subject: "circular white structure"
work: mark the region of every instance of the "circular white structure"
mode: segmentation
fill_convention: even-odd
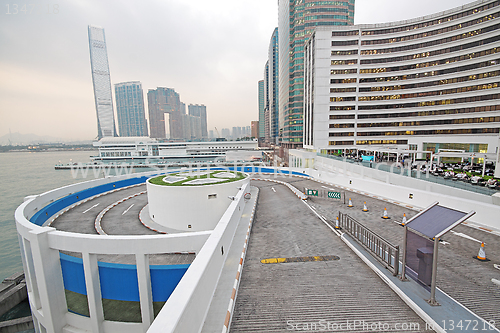
[[[232,199],[243,185],[249,182],[249,178],[245,173],[228,171],[200,171],[191,173],[183,172],[150,178],[146,183],[148,199],[149,217],[155,223],[160,225],[170,232],[201,231],[212,230],[231,203]]]

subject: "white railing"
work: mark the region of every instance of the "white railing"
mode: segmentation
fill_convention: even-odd
[[[245,205],[244,195],[250,183],[246,183],[240,190],[197,256],[170,297],[165,304],[148,331],[152,333],[161,332],[199,332],[203,325],[225,261]]]
[[[116,236],[82,234],[59,231],[51,227],[41,227],[30,222],[29,218],[46,205],[64,196],[92,187],[129,178],[144,176],[145,173],[93,180],[64,187],[36,196],[29,197],[16,210],[15,215],[28,291],[36,332],[70,332],[71,328],[99,332],[145,332],[151,326],[151,332],[167,332],[166,327],[171,327],[171,332],[196,332],[183,327],[200,327],[216,286],[227,252],[222,253],[222,249],[229,249],[236,226],[244,206],[243,195],[249,184],[243,185],[217,226],[213,231],[207,231],[162,235]],[[130,254],[135,256],[138,280],[142,322],[138,323],[115,322],[104,320],[97,260],[98,254]],[[173,252],[195,252],[197,256],[169,300],[155,320],[153,316],[153,304],[148,255]],[[86,288],[90,317],[81,316],[68,311],[60,262],[60,251],[78,252],[82,254]],[[191,310],[201,314],[202,319],[192,320]],[[154,322],[167,322],[171,324],[167,326],[150,325]]]

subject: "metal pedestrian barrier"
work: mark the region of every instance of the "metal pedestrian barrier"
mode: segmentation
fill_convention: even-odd
[[[395,246],[363,225],[352,217],[339,211],[339,225],[341,229],[352,237],[367,250],[382,264],[396,276],[399,274],[399,245]]]

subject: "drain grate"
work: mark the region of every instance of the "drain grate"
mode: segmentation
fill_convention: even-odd
[[[279,258],[273,258],[263,259],[262,258],[261,263],[266,264],[289,263],[295,262],[306,262],[321,261],[325,261],[340,260],[340,257],[332,255],[328,255],[330,256],[313,256],[301,257]]]

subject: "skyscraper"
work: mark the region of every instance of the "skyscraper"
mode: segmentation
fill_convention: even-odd
[[[142,87],[141,83],[137,81],[126,82],[115,84],[115,95],[117,111],[119,133],[121,137],[136,136],[148,136],[147,124],[145,117],[144,100]]]
[[[268,93],[269,133],[269,141],[273,144],[278,144],[279,134],[279,115],[278,108],[279,110],[278,95],[279,88],[278,67],[278,28],[275,28],[272,34],[268,51]]]
[[[159,87],[156,89],[148,89],[148,107],[150,127],[150,137],[155,138],[166,138],[165,121],[165,113],[169,114],[169,137],[172,139],[183,139],[184,137],[180,97],[178,93],[173,88],[167,88]]]
[[[193,116],[200,117],[201,125],[201,137],[199,138],[205,138],[205,140],[208,136],[207,121],[207,117],[206,106],[202,104],[201,105],[195,104],[192,104],[188,105],[188,111],[189,115]]]
[[[267,144],[270,143],[270,129],[269,96],[269,60],[268,60],[265,65],[264,72],[264,140]]]
[[[259,121],[251,121],[251,132],[250,136],[253,138],[258,138],[259,134]]]
[[[265,103],[264,98],[265,100],[264,85],[264,80],[260,80],[259,82],[258,80],[258,97],[259,119],[259,123],[258,136],[259,142],[263,141],[263,140],[265,136],[265,116],[264,112],[265,107]]]
[[[116,132],[112,99],[112,95],[109,66],[108,61],[104,30],[103,28],[88,25],[88,30],[90,57],[94,92],[98,129],[98,138],[116,136]]]
[[[278,0],[279,12],[278,17],[279,51],[279,128],[282,146],[290,148],[302,146],[303,118],[304,58],[304,43],[310,36],[316,26],[327,26],[350,25],[354,23],[354,0],[322,1],[306,0],[300,1]]]

